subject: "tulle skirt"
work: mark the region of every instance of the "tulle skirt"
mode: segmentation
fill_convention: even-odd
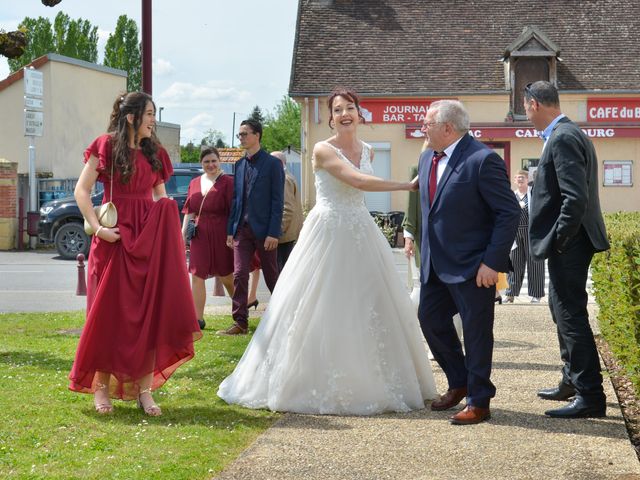
[[[368,415],[390,411],[400,412],[424,408],[424,400],[436,397],[435,384],[422,334],[408,293],[396,270],[391,249],[364,206],[337,212],[326,206],[317,205],[306,219],[300,237],[280,275],[269,304],[251,341],[235,370],[219,387],[218,395],[227,402],[254,408],[313,414],[341,414]]]

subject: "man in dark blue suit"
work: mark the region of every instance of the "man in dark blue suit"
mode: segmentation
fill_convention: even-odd
[[[247,301],[249,272],[254,254],[258,252],[265,281],[270,291],[274,289],[279,273],[277,258],[278,239],[281,234],[281,223],[283,211],[284,187],[284,173],[281,162],[261,148],[262,125],[257,120],[249,119],[242,122],[237,135],[241,144],[246,150],[245,156],[236,163],[234,179],[234,191],[227,229],[227,246],[234,249],[234,293],[232,299],[232,313],[235,324],[227,329],[217,332],[223,335],[236,335],[248,333],[248,314]]]
[[[448,391],[431,405],[432,410],[444,410],[457,406],[466,396],[466,407],[450,418],[453,424],[475,424],[490,418],[489,401],[495,395],[495,388],[490,379],[492,359],[495,288],[499,272],[507,272],[509,252],[514,240],[520,216],[519,206],[512,192],[504,161],[493,151],[469,135],[469,115],[459,101],[443,100],[431,103],[422,130],[426,135],[428,147],[419,158],[419,185],[422,214],[421,269],[421,294],[418,314],[422,330],[434,356],[447,377]],[[462,318],[465,354],[454,327],[453,317],[458,312]]]

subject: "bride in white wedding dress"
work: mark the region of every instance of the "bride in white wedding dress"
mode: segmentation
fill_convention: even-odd
[[[316,204],[307,217],[299,238],[279,278],[267,308],[251,341],[233,373],[221,383],[217,394],[227,402],[254,408],[312,414],[368,415],[391,411],[400,412],[424,408],[424,401],[436,398],[435,383],[415,311],[408,294],[398,278],[391,249],[365,206],[363,191],[411,190],[413,183],[389,181],[372,176],[372,149],[356,137],[356,129],[361,117],[356,92],[343,88],[334,90],[329,98],[330,126],[336,130],[336,135],[316,145],[313,153],[316,193]]]

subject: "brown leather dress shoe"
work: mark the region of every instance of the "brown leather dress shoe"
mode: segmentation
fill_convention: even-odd
[[[467,393],[466,387],[462,387],[460,388],[450,389],[443,395],[439,399],[435,400],[431,403],[431,411],[440,411],[449,409],[457,405],[466,397]]]
[[[215,333],[218,335],[227,336],[240,335],[244,335],[248,333],[248,328],[243,328],[237,324],[232,325],[232,326],[225,330],[220,330]]]
[[[456,414],[450,418],[451,423],[457,425],[466,425],[477,424],[489,419],[491,417],[489,408],[485,408],[477,407],[471,405],[467,405],[464,409]]]

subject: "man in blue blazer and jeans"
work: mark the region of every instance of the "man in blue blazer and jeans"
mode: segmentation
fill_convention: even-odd
[[[281,223],[283,211],[284,187],[284,174],[280,160],[272,156],[261,148],[262,125],[257,120],[247,119],[241,123],[237,136],[242,146],[246,151],[245,156],[236,163],[232,204],[227,229],[227,246],[234,249],[234,293],[232,299],[232,314],[235,323],[227,329],[217,332],[222,335],[237,335],[246,334],[248,330],[248,314],[247,302],[249,274],[254,253],[258,252],[265,281],[270,291],[274,289],[279,273],[277,258],[278,239],[281,234]]]
[[[453,100],[442,100],[430,104],[422,130],[426,134],[427,148],[419,159],[419,187],[422,212],[421,269],[421,292],[418,316],[423,333],[435,358],[447,376],[448,390],[441,398],[432,402],[431,409],[437,411],[453,408],[466,397],[466,407],[451,417],[452,424],[476,424],[490,418],[489,404],[496,390],[490,379],[492,363],[495,286],[498,280],[498,272],[508,272],[509,253],[515,237],[520,215],[520,208],[512,192],[504,161],[492,150],[469,135],[469,116],[462,104]],[[464,355],[452,318],[457,313],[461,315],[465,348]]]

